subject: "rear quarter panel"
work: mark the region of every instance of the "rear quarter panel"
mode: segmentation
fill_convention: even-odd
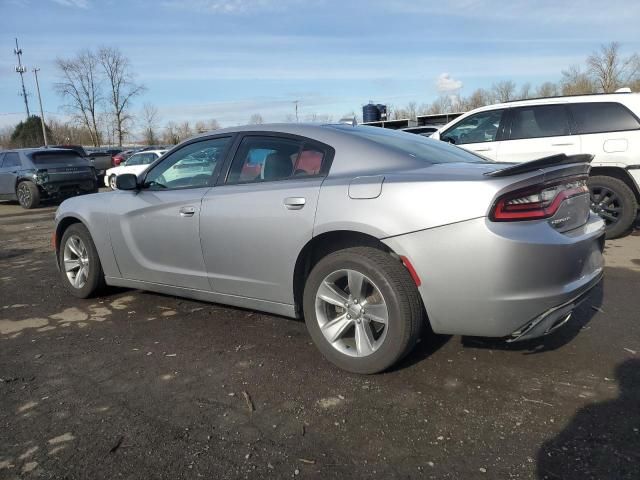
[[[484,164],[458,164],[427,167],[423,169],[371,176],[372,188],[378,182],[380,175],[384,177],[380,194],[376,198],[356,199],[349,197],[349,184],[357,178],[360,186],[366,185],[366,176],[350,176],[328,177],[322,185],[317,210],[314,235],[339,230],[357,231],[380,239],[486,216],[497,193],[506,185],[513,185],[517,180],[513,177],[505,179],[491,179],[482,174],[489,168]],[[530,183],[539,177],[527,174],[526,182]]]

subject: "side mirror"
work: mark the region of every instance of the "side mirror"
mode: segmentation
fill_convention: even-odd
[[[119,190],[134,190],[138,189],[138,180],[136,174],[121,174],[116,177],[116,188]]]
[[[454,138],[452,137],[444,136],[446,137],[442,137],[441,140],[451,144],[455,144],[456,143]]]

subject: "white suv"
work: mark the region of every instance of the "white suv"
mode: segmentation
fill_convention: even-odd
[[[620,93],[573,96],[517,101],[478,108],[459,117],[439,129],[431,137],[449,142],[499,162],[524,162],[559,153],[572,154],[586,153],[594,155],[589,181],[593,210],[599,213],[607,223],[607,238],[615,238],[624,235],[632,226],[636,218],[640,193],[640,93]]]

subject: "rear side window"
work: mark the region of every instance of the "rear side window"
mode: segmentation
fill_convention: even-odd
[[[564,136],[570,134],[569,121],[566,109],[564,105],[544,105],[540,106],[522,107],[512,109],[511,116],[511,126],[509,140],[550,137],[555,136]]]
[[[595,102],[591,103],[579,103],[568,105],[576,125],[577,133],[582,134],[600,133],[633,130],[640,129],[640,124],[638,120],[624,105],[614,102]]]
[[[87,160],[86,160],[73,151],[66,152],[54,151],[49,152],[40,152],[31,154],[31,159],[36,166],[41,167],[46,167],[47,165],[58,164],[64,164],[67,166],[88,166]]]
[[[20,159],[18,154],[14,152],[10,152],[5,154],[2,164],[3,169],[4,168],[15,167],[20,167],[21,165]]]
[[[226,183],[231,184],[275,181],[298,177],[314,176],[320,174],[326,154],[323,149],[305,143],[301,141],[284,138],[253,136],[248,136],[243,139],[234,158]]]

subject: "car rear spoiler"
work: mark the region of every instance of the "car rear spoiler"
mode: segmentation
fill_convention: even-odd
[[[589,154],[579,154],[573,155],[558,154],[545,157],[539,159],[523,163],[513,165],[505,168],[485,173],[485,175],[493,177],[503,177],[521,174],[549,167],[563,165],[582,163],[589,163],[593,160],[594,156]]]

